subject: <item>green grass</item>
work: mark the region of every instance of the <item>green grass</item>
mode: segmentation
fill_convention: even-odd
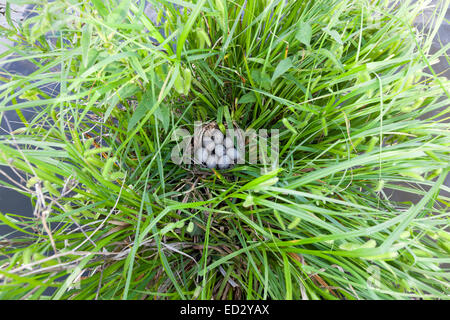
[[[16,173],[1,184],[30,197],[35,208],[33,218],[1,211],[0,222],[14,230],[0,239],[0,299],[447,299],[450,292],[448,268],[450,247],[448,204],[450,188],[443,183],[450,168],[448,113],[450,81],[432,69],[438,58],[449,61],[447,43],[437,53],[430,53],[430,46],[450,1],[438,1],[438,7],[427,7],[427,2],[389,1],[288,1],[280,0],[150,1],[159,15],[155,24],[134,1],[57,1],[49,5],[44,1],[32,1],[38,14],[19,25],[12,22],[2,33],[17,43],[1,56],[15,55],[10,61],[31,61],[37,69],[29,75],[9,74],[1,63],[0,118],[6,125],[5,112],[16,112],[23,121],[23,127],[0,137],[0,164]],[[169,157],[175,144],[170,135],[179,128],[193,129],[194,121],[217,121],[221,126],[234,122],[243,129],[280,129],[280,167],[264,173],[260,164],[243,164],[221,172],[174,164]],[[419,196],[418,203],[392,201],[389,189]],[[419,31],[412,24],[426,7],[433,13],[425,28]],[[61,88],[51,96],[45,88],[56,84]],[[36,112],[30,121],[24,118],[26,109]]]

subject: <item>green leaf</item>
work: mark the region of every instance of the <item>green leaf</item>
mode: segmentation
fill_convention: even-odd
[[[224,106],[220,106],[217,110],[217,121],[218,125],[222,124],[223,117],[224,111],[225,106],[224,108]]]
[[[148,83],[148,79],[142,66],[137,57],[131,57],[130,60],[131,65],[133,68],[137,73],[144,81],[144,83]]]
[[[128,83],[128,84],[124,86],[118,90],[118,94],[120,99],[123,100],[132,96],[137,93],[140,89],[139,86],[136,85],[131,83]]]
[[[295,217],[291,223],[286,227],[290,230],[291,230],[295,228],[301,221],[301,218],[297,217]]]
[[[330,30],[327,28],[322,28],[322,32],[323,31],[332,37],[335,41],[341,45],[343,45],[343,42],[340,35],[339,34],[336,30]]]
[[[286,72],[293,66],[292,61],[290,58],[285,58],[287,59],[282,60],[277,66],[272,77],[271,81],[272,83],[278,78]]]
[[[88,24],[86,24],[83,28],[81,41],[82,53],[82,63],[85,69],[86,67],[87,69],[89,58],[89,48],[91,39],[92,29],[92,25]]]
[[[125,19],[126,19],[128,12],[130,8],[130,1],[132,0],[119,0],[117,5],[114,9],[111,14],[108,15],[108,17],[107,22],[116,24],[120,23]]]
[[[286,288],[285,299],[288,300],[292,300],[292,279],[291,275],[290,266],[289,260],[286,254],[282,253],[283,259],[284,271]]]
[[[169,106],[165,105],[166,104],[162,104],[155,110],[154,114],[157,119],[161,122],[165,131],[168,131],[170,123],[170,110]]]
[[[339,248],[342,250],[350,251],[358,249],[364,249],[375,248],[376,246],[376,241],[372,239],[369,240],[363,244],[357,243],[346,242],[340,245]]]
[[[283,118],[282,121],[282,122],[286,128],[290,130],[293,134],[298,134],[297,130],[292,126],[287,118]]]
[[[0,221],[2,221],[2,222],[10,227],[15,229],[21,232],[31,235],[33,235],[33,233],[31,233],[21,228],[14,223],[18,221],[12,221],[12,218],[11,218],[6,215],[3,215],[0,211]]]
[[[194,10],[192,10],[189,16],[189,18],[185,24],[182,30],[183,30],[179,38],[178,37],[176,56],[177,56],[177,60],[180,61],[181,60],[181,56],[184,45],[189,33],[192,29],[193,24],[194,25],[195,21],[202,10],[203,7],[206,1],[207,0],[200,0],[197,4]]]
[[[192,76],[191,72],[189,68],[187,68],[183,70],[184,82],[184,95],[188,95],[191,87]]]
[[[255,82],[260,85],[261,88],[268,90],[270,90],[271,86],[271,79],[269,75],[264,71],[263,71],[260,69],[255,69],[251,71],[251,75]]]
[[[107,180],[113,181],[119,179],[123,179],[125,177],[125,173],[123,172],[116,171],[118,172],[114,172],[110,174],[108,178],[110,178]]]
[[[297,27],[297,32],[296,30],[295,38],[302,43],[309,47],[312,36],[312,29],[309,23],[305,22],[300,22]]]
[[[321,55],[331,60],[340,71],[344,71],[344,69],[342,63],[337,59],[335,55],[328,50],[324,48],[321,48],[316,51],[316,52]]]
[[[19,99],[34,101],[39,99],[39,92],[35,89],[31,89],[26,91],[18,97],[21,98]]]
[[[102,175],[107,181],[110,174],[114,164],[116,160],[116,157],[111,157],[109,158],[108,158],[102,170]]]
[[[254,199],[252,195],[250,194],[248,194],[245,199],[245,200],[243,204],[244,207],[247,208],[253,205],[254,205],[254,201],[253,201]]]
[[[98,12],[101,16],[105,17],[107,16],[109,12],[108,10],[103,3],[103,1],[99,0],[92,0],[93,5],[94,5]]]
[[[184,93],[184,81],[180,71],[178,74],[175,79],[174,83],[174,87],[177,93],[182,94]]]
[[[73,283],[79,274],[83,272],[85,266],[91,259],[94,255],[93,254],[89,254],[77,264],[66,279],[65,281],[59,288],[55,294],[53,298],[56,300],[61,299],[62,296],[66,291]]]
[[[208,35],[204,29],[202,28],[198,28],[194,31],[196,31],[196,34],[199,48],[202,49],[204,48],[204,44],[206,43],[208,47],[211,47],[211,42]]]
[[[194,224],[193,222],[189,222],[188,226],[187,226],[186,230],[188,233],[192,233],[194,229]]]

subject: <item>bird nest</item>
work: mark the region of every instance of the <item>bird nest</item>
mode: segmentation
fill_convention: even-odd
[[[237,164],[242,164],[244,160],[245,143],[243,131],[234,122],[232,128],[228,128],[225,125],[225,132],[222,132],[216,122],[209,122],[211,123],[201,125],[195,128],[194,133],[193,145],[194,153],[194,164],[203,167],[214,169],[227,169]]]

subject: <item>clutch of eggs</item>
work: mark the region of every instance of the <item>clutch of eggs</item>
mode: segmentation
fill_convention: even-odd
[[[210,168],[215,168],[224,169],[228,168],[236,162],[240,155],[238,151],[234,146],[232,138],[228,136],[224,136],[222,132],[218,129],[214,129],[204,133],[202,141],[202,146],[195,151],[195,159],[197,164],[203,164]]]

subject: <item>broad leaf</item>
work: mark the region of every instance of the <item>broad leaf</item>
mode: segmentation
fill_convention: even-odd
[[[290,58],[285,58],[287,59],[282,60],[277,66],[272,77],[271,81],[273,82],[287,71],[293,66],[292,62]]]
[[[165,104],[161,104],[155,111],[154,116],[155,114],[156,119],[158,119],[162,124],[165,131],[168,131],[170,123],[170,108],[166,105]]]
[[[256,98],[253,92],[250,92],[244,95],[238,100],[238,104],[252,103],[256,102]]]
[[[130,120],[128,124],[128,129],[127,127],[128,132],[134,129],[136,125],[146,114],[151,108],[152,107],[154,103],[154,99],[151,93],[151,90],[148,90],[144,95],[141,101],[138,105]]]
[[[309,23],[305,22],[301,22],[297,27],[297,30],[295,36],[296,39],[307,46],[310,46],[310,43],[312,35],[312,29]]]

